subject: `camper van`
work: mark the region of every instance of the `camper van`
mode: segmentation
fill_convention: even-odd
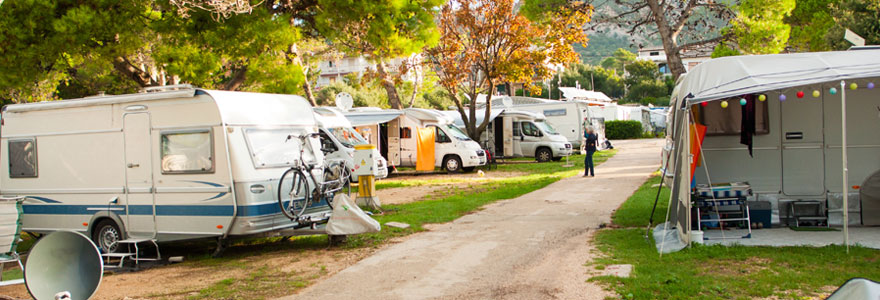
[[[362,144],[368,144],[367,140],[358,133],[351,125],[348,119],[337,109],[325,107],[316,107],[314,110],[316,120],[319,126],[320,137],[321,141],[321,150],[327,159],[336,159],[344,161],[346,166],[350,171],[354,171],[354,146]],[[388,172],[386,160],[374,149],[376,155],[372,156],[378,158],[377,165],[379,168],[377,179],[387,177]],[[357,182],[357,176],[351,175],[351,182]]]
[[[331,209],[325,201],[318,202],[306,208],[303,216],[311,221],[300,224],[282,215],[276,193],[279,177],[296,160],[318,165],[324,162],[318,138],[312,136],[318,129],[311,108],[306,100],[298,96],[205,90],[178,86],[134,94],[89,97],[80,99],[11,105],[3,107],[0,168],[0,192],[4,197],[25,196],[22,230],[39,234],[62,230],[77,231],[91,237],[103,251],[112,252],[118,241],[125,239],[150,239],[158,242],[216,237],[220,243],[230,237],[275,233],[284,230],[286,235],[297,234],[299,228],[312,229],[329,218]]]
[[[511,107],[505,107],[493,99],[493,109],[503,109],[507,108],[538,113],[544,115],[546,121],[553,124],[558,133],[571,143],[574,149],[581,149],[584,138],[584,129],[585,125],[593,127],[599,136],[600,140],[604,140],[604,121],[591,117],[588,107],[589,103],[577,100],[565,101],[558,101],[521,97],[513,97]]]
[[[362,134],[369,135],[371,143],[375,143],[391,166],[400,167],[416,167],[419,156],[418,130],[425,128],[434,128],[433,165],[451,172],[469,171],[486,164],[487,158],[485,152],[479,145],[453,124],[451,118],[435,110],[412,108],[401,110],[364,110],[344,113]]]
[[[501,157],[533,157],[540,162],[544,162],[552,160],[557,161],[572,154],[572,144],[556,130],[545,118],[542,114],[512,109],[499,110],[491,112],[491,120],[485,131],[481,134],[480,143],[496,156]],[[446,111],[445,114],[454,118],[456,126],[463,127],[464,123],[457,111]],[[485,111],[481,110],[475,113],[479,116],[485,116]],[[482,117],[478,117],[477,122],[482,124]]]

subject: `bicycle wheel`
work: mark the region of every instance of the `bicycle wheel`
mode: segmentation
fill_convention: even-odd
[[[284,172],[279,181],[277,193],[278,204],[283,214],[290,219],[294,220],[300,217],[311,203],[311,197],[309,190],[308,182],[305,175],[300,169],[295,168],[291,168]]]

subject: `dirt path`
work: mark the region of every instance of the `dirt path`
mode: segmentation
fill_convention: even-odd
[[[587,282],[590,270],[583,265],[592,257],[590,240],[596,228],[602,223],[610,222],[610,215],[658,166],[662,140],[619,141],[615,146],[621,151],[597,168],[595,178],[569,178],[515,199],[498,202],[477,213],[462,217],[454,222],[432,226],[431,231],[413,236],[402,243],[393,244],[329,278],[286,299],[338,298],[343,299],[488,299],[602,299],[608,294],[598,286]]]

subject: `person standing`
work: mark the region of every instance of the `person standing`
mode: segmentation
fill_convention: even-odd
[[[584,134],[585,139],[585,148],[586,152],[585,161],[585,169],[584,176],[595,176],[594,171],[593,154],[597,151],[598,137],[595,133],[591,127],[587,127]]]

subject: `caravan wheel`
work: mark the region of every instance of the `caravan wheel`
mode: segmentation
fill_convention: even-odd
[[[122,234],[117,224],[112,220],[106,219],[99,222],[93,231],[92,239],[99,248],[105,253],[113,253],[118,251],[118,245],[117,241],[122,240]]]
[[[462,168],[462,164],[460,159],[457,156],[451,155],[445,158],[443,162],[444,167],[448,173],[456,173],[460,172]]]
[[[540,147],[536,153],[536,160],[539,162],[547,162],[551,160],[552,158],[552,151],[546,147],[542,147],[541,149]]]

